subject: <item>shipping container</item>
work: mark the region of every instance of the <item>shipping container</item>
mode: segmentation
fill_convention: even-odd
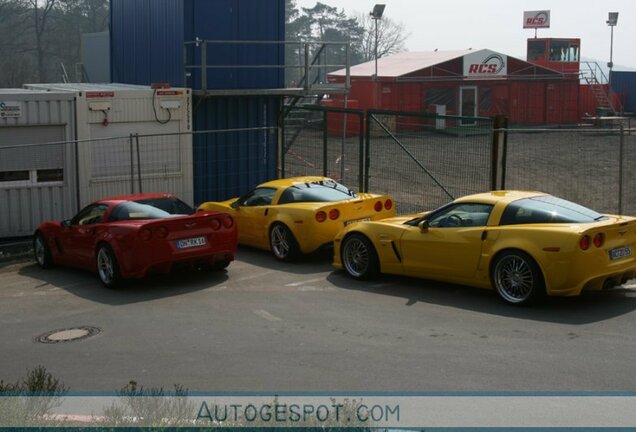
[[[74,95],[67,92],[49,92],[19,89],[0,89],[0,238],[31,235],[41,222],[47,220],[60,220],[71,217],[76,211],[78,206],[77,198],[75,154],[75,110]],[[57,143],[49,145],[41,145],[44,143]]]
[[[202,99],[194,112],[194,120],[199,130],[194,133],[194,203],[229,199],[245,193],[258,184],[276,178],[277,173],[276,169],[278,138],[277,120],[281,106],[280,97],[264,96],[216,97]]]
[[[636,71],[612,71],[611,76],[612,90],[616,96],[620,101],[622,105],[623,111],[627,113],[636,114]]]
[[[189,89],[177,88],[153,89],[149,87],[120,84],[26,84],[27,88],[57,92],[66,91],[74,95],[78,149],[79,202],[81,206],[100,198],[136,192],[166,192],[175,194],[188,203],[193,204],[191,93]],[[138,138],[130,135],[143,135]]]
[[[185,86],[196,90],[201,88],[201,70],[194,67],[186,80],[184,64],[201,66],[203,45],[185,44],[197,40],[215,41],[206,46],[206,64],[213,67],[208,70],[206,85],[208,89],[275,89],[284,87],[284,48],[285,0],[111,0],[111,48],[112,76],[114,81],[146,85],[155,82],[167,82],[175,86]]]

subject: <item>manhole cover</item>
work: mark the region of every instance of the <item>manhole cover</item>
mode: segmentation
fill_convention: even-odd
[[[36,342],[51,344],[71,342],[82,340],[97,335],[102,331],[99,328],[90,326],[80,326],[71,328],[55,330],[42,334],[35,339]]]

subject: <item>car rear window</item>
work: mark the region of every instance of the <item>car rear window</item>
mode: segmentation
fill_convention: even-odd
[[[110,219],[112,221],[143,219],[160,219],[178,216],[195,214],[195,210],[177,198],[156,198],[134,201],[129,201],[121,204],[116,207],[111,214]]]
[[[532,224],[543,223],[587,223],[607,219],[606,217],[599,213],[578,204],[556,197],[547,195],[523,199],[512,202],[505,209],[501,219],[500,225]]]
[[[282,194],[278,204],[296,203],[305,202],[330,202],[346,200],[357,197],[356,194],[345,186],[334,181],[321,181],[317,182],[312,182],[296,184],[286,189]]]

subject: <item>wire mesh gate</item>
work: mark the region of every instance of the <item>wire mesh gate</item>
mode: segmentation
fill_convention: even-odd
[[[283,123],[283,133],[281,157],[281,176],[286,177],[301,175],[326,175],[364,192],[387,193],[394,196],[399,213],[415,212],[434,208],[457,196],[492,189],[492,168],[493,119],[484,118],[441,116],[433,114],[386,111],[366,111],[304,106],[292,109]]]

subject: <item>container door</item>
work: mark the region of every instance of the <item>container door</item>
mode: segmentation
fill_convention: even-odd
[[[461,86],[460,89],[460,115],[463,117],[477,117],[477,86]],[[469,119],[461,119],[461,126],[471,126],[476,124],[475,120]]]

